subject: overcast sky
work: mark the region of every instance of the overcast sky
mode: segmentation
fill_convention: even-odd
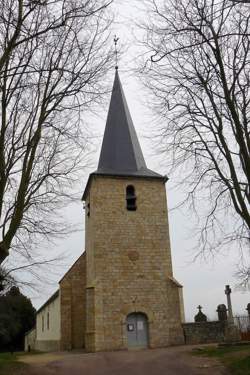
[[[226,302],[224,291],[226,284],[230,284],[233,291],[232,295],[233,309],[234,313],[241,314],[246,313],[245,309],[250,300],[249,291],[244,292],[234,288],[237,282],[233,276],[236,270],[235,265],[238,260],[238,254],[226,251],[207,263],[201,260],[192,261],[194,254],[192,250],[194,243],[192,227],[194,223],[192,213],[178,210],[171,210],[180,200],[182,196],[181,191],[174,189],[174,177],[170,175],[170,179],[166,186],[168,195],[170,231],[174,277],[184,286],[184,298],[186,317],[187,321],[192,321],[200,303],[203,307],[203,312],[211,319],[216,318],[216,309],[218,304]],[[114,8],[116,15],[116,21],[113,34],[117,34],[120,38],[120,45],[124,47],[125,54],[119,62],[119,71],[126,97],[147,165],[151,169],[163,174],[169,175],[164,160],[156,156],[152,143],[148,138],[152,129],[152,114],[149,106],[145,107],[143,103],[147,101],[147,93],[139,81],[132,68],[136,62],[138,50],[133,39],[135,33],[138,37],[138,32],[132,24],[131,20],[137,12],[134,8],[135,1],[115,1]],[[73,262],[77,259],[84,249],[84,213],[79,193],[79,203],[69,208],[65,208],[64,214],[71,220],[82,224],[82,231],[78,232],[59,242],[55,245],[45,245],[44,252],[48,258],[61,253],[65,255],[62,263],[57,267],[44,268],[39,285],[39,292],[31,289],[24,290],[31,297],[35,307],[39,307],[57,287],[57,282]],[[92,119],[91,130],[96,136],[96,151],[93,156],[96,165],[99,156],[102,138],[108,109],[108,104],[105,110],[101,112],[99,118]],[[82,182],[82,192],[88,176],[87,172],[85,178]]]

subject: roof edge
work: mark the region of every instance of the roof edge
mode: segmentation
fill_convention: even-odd
[[[179,288],[183,288],[183,285],[178,282],[173,276],[169,276],[167,277],[172,283],[173,281],[173,284]]]
[[[56,299],[59,295],[59,289],[57,289],[56,292],[51,295],[48,299],[36,312],[36,314],[40,313],[44,308]]]
[[[65,277],[72,269],[77,262],[78,262],[81,257],[85,257],[86,255],[86,251],[84,251],[75,261],[65,273],[58,282],[60,284],[61,282]]]
[[[106,173],[97,171],[90,174],[85,188],[81,199],[83,201],[85,201],[91,183],[92,177],[96,176],[120,178],[136,178],[143,179],[143,178],[147,179],[151,179],[162,180],[162,181],[164,184],[170,179],[165,175],[166,176],[158,175],[151,175],[153,176],[136,174],[123,173],[125,174],[119,173],[121,174],[117,173],[111,174],[113,173]]]

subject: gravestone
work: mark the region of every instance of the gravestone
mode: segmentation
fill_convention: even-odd
[[[205,322],[207,321],[207,317],[203,312],[202,314],[201,308],[202,310],[202,306],[199,305],[197,308],[199,311],[195,316],[194,318],[195,322]]]
[[[229,285],[226,285],[225,288],[225,293],[227,298],[228,312],[228,320],[226,325],[225,326],[225,341],[229,343],[236,342],[240,341],[241,338],[239,329],[238,328],[234,323],[233,313],[232,309],[231,294],[231,289]]]
[[[233,322],[233,314],[232,310],[231,293],[231,289],[229,285],[226,285],[225,288],[225,293],[227,297],[228,313],[228,319],[232,324]]]
[[[227,321],[227,309],[225,305],[226,304],[221,304],[217,306],[217,310],[216,310],[218,314],[218,320],[222,322],[225,321]]]
[[[247,309],[249,318],[250,320],[250,303],[248,303],[247,306],[246,311]]]

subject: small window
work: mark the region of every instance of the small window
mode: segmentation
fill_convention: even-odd
[[[47,328],[49,331],[49,311],[47,314]]]
[[[134,186],[130,185],[126,187],[126,194],[127,210],[134,211],[135,211],[137,207],[136,206],[136,197],[135,190]]]
[[[44,330],[44,316],[42,316],[42,333]]]

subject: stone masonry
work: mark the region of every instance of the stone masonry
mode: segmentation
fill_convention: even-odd
[[[225,323],[218,321],[210,321],[208,322],[203,322],[187,323],[183,324],[183,327],[185,339],[185,343],[189,345],[198,344],[205,344],[225,341]]]
[[[184,313],[182,297],[182,287],[173,277],[172,270],[165,186],[162,180],[151,178],[132,177],[100,176],[94,175],[91,179],[90,186],[86,195],[86,245],[87,291],[86,311],[87,317],[85,342],[87,351],[115,350],[127,348],[126,318],[129,313],[136,312],[142,312],[148,317],[149,327],[149,346],[153,348],[184,343],[183,331],[181,324],[184,320]],[[128,211],[126,207],[126,186],[133,184],[137,199],[137,211]]]
[[[61,350],[69,350],[77,348],[83,348],[85,345],[85,332],[86,310],[86,257],[84,252],[60,281],[61,309]]]

